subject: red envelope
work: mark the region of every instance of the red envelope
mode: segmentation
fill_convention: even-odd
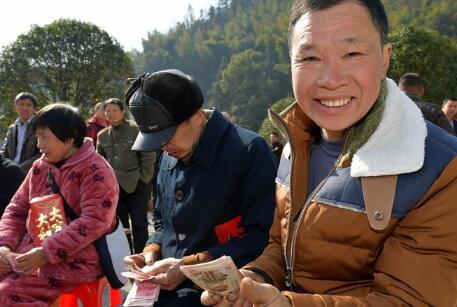
[[[238,215],[238,216],[226,222],[216,226],[214,229],[216,233],[218,240],[218,241],[221,245],[233,237],[240,237],[245,233],[245,229],[242,227],[241,222],[241,215]]]
[[[32,198],[30,202],[30,212],[29,225],[33,232],[33,238],[35,246],[39,247],[44,239],[63,229],[66,224],[66,219],[62,197],[58,193],[45,196]]]

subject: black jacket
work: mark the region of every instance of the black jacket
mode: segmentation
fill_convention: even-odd
[[[417,96],[418,95],[407,94],[409,98],[411,98],[421,110],[423,115],[425,119],[429,121],[450,133],[450,134],[455,135],[455,131],[449,123],[443,112],[438,108],[435,104],[424,101],[421,97]]]
[[[21,168],[12,161],[7,159],[0,155],[0,219],[6,207],[22,182],[24,178]]]
[[[205,129],[188,165],[164,153],[161,158],[158,176],[158,196],[155,210],[154,221],[155,232],[150,236],[149,243],[157,243],[161,245],[163,258],[171,257],[178,258],[208,250],[212,258],[216,259],[223,255],[231,256],[236,264],[240,267],[258,257],[267,244],[275,206],[275,179],[276,169],[271,151],[263,138],[252,132],[232,124],[219,112],[215,110],[207,122]],[[223,244],[218,243],[215,227],[230,220],[241,214],[241,225],[246,232],[242,237],[233,237]]]

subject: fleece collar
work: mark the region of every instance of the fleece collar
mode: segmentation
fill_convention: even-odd
[[[385,107],[381,121],[376,129],[366,143],[359,148],[354,154],[351,166],[351,176],[356,177],[395,175],[414,172],[422,168],[425,154],[425,139],[427,135],[426,125],[420,109],[416,105],[408,96],[398,89],[394,81],[387,79],[387,95],[385,103]]]

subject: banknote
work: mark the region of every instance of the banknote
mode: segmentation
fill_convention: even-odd
[[[160,291],[160,287],[156,284],[147,281],[143,281],[135,280],[135,281],[123,305],[124,306],[152,306],[157,300],[159,296]]]
[[[227,295],[230,293],[234,293],[238,292],[240,283],[243,277],[237,268],[230,256],[223,256],[213,261],[192,265],[185,265],[180,267],[183,274],[191,280],[198,286],[203,289],[223,295]]]

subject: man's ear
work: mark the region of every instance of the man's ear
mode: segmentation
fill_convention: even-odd
[[[425,92],[425,88],[423,87],[422,86],[419,90],[418,96],[419,95],[421,97],[423,97]]]
[[[382,52],[383,52],[383,64],[382,68],[383,76],[382,80],[383,79],[387,76],[387,72],[389,68],[391,56],[392,54],[392,45],[391,43],[387,43],[385,44],[384,44]]]

